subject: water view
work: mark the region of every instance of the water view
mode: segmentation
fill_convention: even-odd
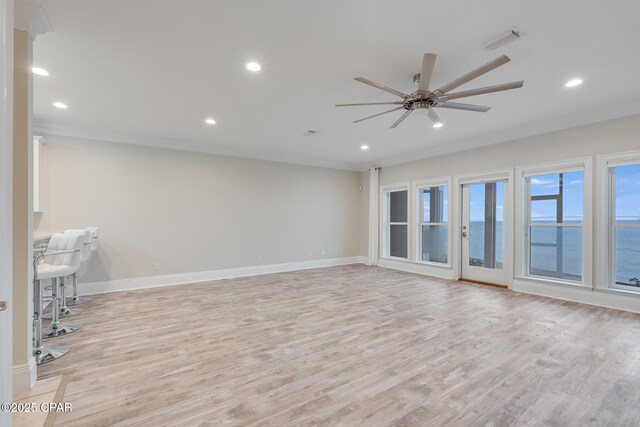
[[[558,259],[560,259],[563,278],[580,280],[582,265],[582,228],[566,227],[562,229],[562,250],[561,257],[557,256],[557,248],[553,246],[534,246],[531,250],[531,265],[532,273],[536,271],[549,273],[558,271]],[[640,232],[640,228],[618,228],[616,232],[616,260],[615,279],[617,283],[634,286],[640,286]],[[470,257],[480,263],[484,257],[484,221],[471,221]],[[557,244],[558,235],[555,227],[534,227],[532,231],[532,243]],[[504,259],[503,244],[503,222],[496,222],[496,263],[502,264]],[[626,224],[640,224],[640,221],[627,221]]]

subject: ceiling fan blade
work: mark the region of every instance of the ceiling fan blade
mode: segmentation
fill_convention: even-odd
[[[356,123],[372,118],[385,114],[400,110],[404,108],[405,107],[399,107],[394,109],[379,113],[354,121],[353,123]]]
[[[407,110],[399,119],[390,126],[390,129],[394,128],[397,126],[410,115],[413,111],[414,110]]]
[[[440,124],[441,126],[443,123],[443,122],[439,116],[432,108],[428,108],[426,111],[429,118],[430,118],[434,125]]]
[[[430,82],[435,64],[436,60],[436,54],[430,53],[426,53],[423,58],[423,62],[419,80],[419,84],[418,89],[420,91],[427,92],[429,87]]]
[[[402,105],[403,103],[402,101],[399,101],[395,102],[381,102],[365,103],[361,103],[341,104],[335,104],[335,107],[356,106],[378,105]]]
[[[515,82],[497,85],[476,89],[454,93],[443,95],[445,96],[438,97],[438,100],[445,101],[467,97],[496,92],[514,89],[523,87],[524,81],[518,81],[520,82]]]
[[[354,79],[360,82],[374,87],[380,89],[398,96],[404,98],[408,96],[407,94],[401,92],[391,88],[378,83],[372,81],[362,77],[357,77]]]
[[[460,103],[452,102],[440,102],[435,106],[441,108],[446,108],[462,110],[480,112],[485,112],[489,111],[492,107],[477,105]]]
[[[490,71],[510,61],[510,58],[503,54],[502,56],[490,62],[485,64],[478,68],[439,88],[436,92],[444,94],[480,76],[485,74]]]

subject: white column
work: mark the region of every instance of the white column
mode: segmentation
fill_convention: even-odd
[[[369,201],[369,221],[368,244],[368,260],[367,265],[372,266],[378,265],[379,234],[379,174],[380,168],[369,168],[370,179],[369,192],[370,190]]]
[[[51,27],[42,6],[29,2],[17,2],[16,5],[13,36],[13,102],[12,109],[13,157],[12,236],[13,274],[12,305],[12,336],[12,385],[14,394],[28,390],[34,386],[37,375],[36,363],[32,353],[33,295],[33,141],[32,127],[33,109],[32,72],[32,46],[36,36],[50,31]]]
[[[32,353],[33,298],[32,247],[32,222],[33,212],[31,196],[33,146],[30,127],[31,117],[31,51],[32,39],[28,32],[18,29],[14,31],[13,118],[13,294],[13,393],[19,393],[30,389],[36,381],[36,365]]]
[[[0,0],[0,195],[0,270],[0,301],[6,301],[9,307],[4,311],[0,311],[0,402],[12,402],[12,311],[13,307],[12,294],[13,278],[12,273],[13,261],[12,253],[13,209],[12,205],[13,197],[13,140],[12,131],[13,119],[12,115],[13,103],[13,0]],[[11,413],[0,411],[0,425],[11,425],[12,420]]]

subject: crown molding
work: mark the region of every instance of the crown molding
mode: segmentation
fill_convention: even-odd
[[[58,125],[38,119],[34,120],[34,132],[40,134],[113,142],[218,155],[334,169],[363,172],[373,167],[387,167],[440,156],[510,141],[514,141],[526,138],[630,116],[640,114],[640,104],[636,101],[607,112],[595,111],[588,114],[581,114],[558,120],[473,138],[460,139],[423,150],[406,153],[384,159],[379,159],[372,163],[358,164],[320,160],[263,151],[209,145],[205,147],[191,142],[174,139],[151,137],[83,128]]]
[[[640,114],[640,105],[637,100],[614,110],[605,112],[599,111],[594,111],[588,114],[575,115],[565,119],[548,122],[478,137],[471,139],[460,139],[427,149],[390,157],[386,159],[380,159],[374,163],[368,163],[361,166],[360,171],[365,171],[374,166],[387,167],[426,159],[505,142],[514,141],[535,136],[607,121]]]
[[[19,1],[15,3],[15,15],[14,28],[20,30],[28,32],[33,41],[38,35],[44,34],[53,30],[50,22],[42,6],[33,2],[25,1]]]
[[[42,135],[51,135],[135,145],[202,153],[225,156],[309,166],[360,172],[360,165],[348,163],[320,160],[297,156],[291,156],[263,151],[224,147],[211,145],[205,146],[191,142],[176,139],[152,137],[121,133],[58,125],[40,120],[34,119],[34,133]]]

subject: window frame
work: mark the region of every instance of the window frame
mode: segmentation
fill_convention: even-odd
[[[515,242],[517,255],[516,272],[515,278],[546,283],[561,284],[583,287],[593,287],[592,275],[593,271],[592,252],[593,231],[592,226],[592,157],[587,157],[572,160],[544,163],[515,168],[518,181],[516,200],[517,199],[516,212],[518,228]],[[535,275],[530,274],[530,215],[531,203],[529,179],[534,176],[550,174],[570,173],[571,172],[583,172],[583,218],[582,225],[578,225],[550,223],[537,225],[543,226],[582,227],[582,252],[581,281]]]
[[[599,156],[600,189],[599,193],[600,217],[599,225],[600,235],[600,258],[607,261],[599,264],[599,284],[597,288],[640,295],[640,288],[616,283],[616,270],[615,265],[616,257],[615,248],[616,230],[619,226],[616,223],[615,217],[616,193],[614,176],[609,169],[621,166],[640,165],[640,150]],[[639,224],[631,228],[640,228]]]
[[[452,235],[453,231],[452,222],[453,217],[452,200],[452,177],[441,178],[415,181],[413,184],[415,205],[414,214],[414,219],[415,253],[413,258],[414,262],[425,265],[450,268],[452,267]],[[431,261],[426,261],[422,260],[422,225],[447,225],[447,263],[443,263]],[[422,202],[421,195],[424,188],[441,187],[446,185],[448,195],[446,200],[447,202],[447,223],[422,223]]]
[[[410,188],[409,182],[399,184],[381,186],[380,193],[380,207],[381,211],[380,232],[380,258],[405,262],[411,262],[412,257],[410,236],[411,212],[410,207],[411,203]],[[407,258],[392,256],[390,254],[390,225],[405,225],[407,234]],[[390,211],[389,194],[398,191],[407,191],[407,217],[406,222],[390,222]]]

